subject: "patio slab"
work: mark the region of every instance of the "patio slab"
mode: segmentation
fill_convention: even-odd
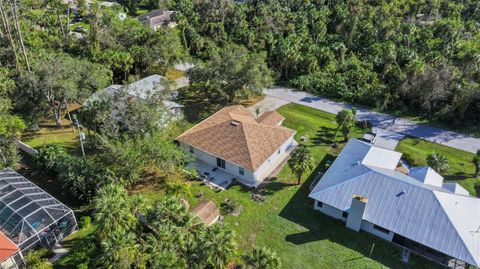
[[[207,183],[224,190],[225,189],[230,185],[232,184],[233,180],[233,175],[230,174],[220,169],[215,169],[216,167],[199,160],[197,160],[197,168],[199,172],[200,175],[204,175],[208,173],[207,179]]]

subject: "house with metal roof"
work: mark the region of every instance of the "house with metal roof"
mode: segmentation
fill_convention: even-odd
[[[152,75],[126,85],[117,85],[115,84],[94,93],[84,102],[84,105],[101,100],[113,102],[113,108],[112,115],[121,123],[126,108],[131,101],[135,99],[146,101],[150,100],[154,98],[160,100],[163,104],[166,111],[164,121],[167,122],[171,120],[179,119],[183,117],[182,109],[184,106],[174,101],[178,94],[178,92],[169,90],[169,82],[167,78],[159,75]]]
[[[79,228],[78,227],[73,211],[43,190],[10,168],[0,170],[0,258],[5,258],[4,262],[15,262],[16,266],[20,266],[20,262],[24,254],[30,250],[40,246],[52,247]],[[2,235],[6,236],[6,240],[2,240]]]
[[[415,167],[408,170],[398,169],[401,153],[377,147],[371,144],[355,139],[351,139],[340,154],[310,193],[309,197],[315,200],[314,208],[319,211],[334,218],[345,221],[347,227],[356,231],[365,231],[401,246],[405,249],[403,259],[407,261],[410,253],[412,251],[439,263],[454,268],[465,268],[469,265],[480,267],[480,199],[469,196],[467,191],[456,183],[443,183],[443,177],[428,167]]]
[[[178,137],[176,139],[182,146],[197,157],[197,167],[201,176],[205,176],[207,180],[217,186],[222,187],[228,186],[235,179],[242,184],[252,187],[258,186],[262,181],[270,176],[286,159],[297,145],[294,139],[295,131],[282,126],[283,116],[274,111],[264,113],[257,118],[248,110],[242,106],[238,105],[223,108]]]
[[[138,17],[138,20],[147,26],[154,30],[156,30],[162,27],[166,26],[172,28],[176,26],[176,23],[172,21],[172,17],[173,11],[156,9],[158,10],[153,10]]]

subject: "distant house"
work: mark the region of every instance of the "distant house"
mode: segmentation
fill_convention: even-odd
[[[138,18],[140,22],[154,30],[156,30],[161,27],[165,26],[170,27],[172,28],[176,26],[176,23],[171,20],[171,17],[174,11],[162,10],[156,9],[158,10],[153,10],[149,12],[138,17]]]
[[[16,268],[23,267],[23,257],[28,251],[40,246],[49,247],[53,247],[79,228],[78,227],[73,211],[69,208],[40,188],[10,168],[0,170],[0,258],[1,268]]]
[[[209,181],[221,187],[229,186],[233,178],[248,186],[255,187],[274,172],[276,168],[280,166],[293,150],[297,144],[293,137],[296,131],[280,126],[285,118],[275,111],[263,113],[259,118],[255,118],[253,114],[242,106],[230,106],[222,109],[179,136],[176,140],[186,149],[195,155],[197,159],[197,167],[201,175],[206,177]]]
[[[19,249],[17,245],[10,240],[7,236],[0,232],[0,268],[5,269],[16,269],[22,267],[23,263],[22,261],[22,257]]]
[[[480,199],[469,196],[468,192],[457,183],[443,183],[443,177],[428,167],[419,167],[398,169],[402,153],[381,148],[352,138],[308,196],[315,200],[315,209],[334,218],[345,221],[347,227],[356,231],[362,230],[392,242],[406,249],[403,259],[407,260],[411,250],[443,265],[454,268],[466,268],[470,265],[480,267]]]
[[[196,216],[201,220],[201,222],[208,226],[213,224],[218,221],[219,217],[220,217],[220,213],[219,209],[213,201],[207,200],[201,200],[198,205],[193,208],[192,207],[191,213]]]
[[[84,105],[99,99],[110,99],[114,101],[115,111],[112,112],[118,121],[122,122],[122,115],[125,110],[126,105],[135,98],[142,100],[147,100],[158,94],[162,95],[166,88],[164,84],[169,82],[165,77],[158,75],[152,75],[125,86],[115,84],[108,87],[93,94],[88,100],[84,102]],[[165,120],[177,119],[181,118],[183,105],[176,103],[174,100],[177,94],[174,90],[172,93],[165,93],[163,103],[170,113],[170,118]]]

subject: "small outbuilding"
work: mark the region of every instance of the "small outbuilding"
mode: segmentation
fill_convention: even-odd
[[[220,216],[220,212],[219,209],[213,201],[209,200],[202,200],[199,204],[192,208],[191,213],[198,217],[205,225],[209,226],[217,222]]]

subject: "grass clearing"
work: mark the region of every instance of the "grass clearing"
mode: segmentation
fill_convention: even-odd
[[[433,152],[438,152],[448,157],[449,161],[449,168],[443,175],[447,181],[455,182],[461,185],[473,195],[477,195],[475,188],[475,183],[479,183],[480,181],[474,177],[475,169],[472,161],[474,154],[424,140],[410,137],[406,137],[400,141],[396,149],[398,151],[409,155],[414,161],[414,166],[427,166],[426,159],[428,155]]]
[[[280,108],[278,112],[285,116],[284,126],[297,130],[296,140],[300,142],[300,137],[304,136],[308,137],[308,141],[302,143],[310,147],[318,166],[311,175],[305,175],[302,187],[297,186],[295,178],[287,164],[282,170],[272,181],[263,187],[267,194],[265,202],[261,203],[256,202],[251,199],[251,191],[241,186],[236,185],[227,190],[218,193],[198,182],[191,182],[192,196],[187,198],[193,207],[200,200],[194,197],[201,192],[205,198],[213,200],[218,206],[227,198],[239,202],[243,208],[243,212],[238,216],[226,215],[223,221],[236,232],[238,245],[242,251],[248,251],[255,245],[268,247],[276,251],[282,262],[281,268],[300,268],[304,269],[333,268],[440,268],[440,267],[413,254],[410,258],[410,263],[406,265],[400,261],[401,249],[381,239],[363,232],[357,233],[345,227],[345,223],[333,219],[313,210],[313,202],[307,197],[309,192],[308,187],[317,172],[324,171],[326,162],[333,159],[343,147],[342,143],[337,149],[331,146],[335,136],[336,125],[334,121],[334,115],[310,108],[294,104],[289,104]],[[152,202],[162,196],[161,190],[149,189],[144,194],[148,201]],[[351,132],[351,137],[359,137],[363,134],[363,130],[356,128]],[[344,140],[340,133],[336,141]]]
[[[74,149],[79,146],[78,137],[77,133],[73,128],[69,127],[58,128],[53,126],[47,125],[41,125],[38,131],[34,132],[27,132],[23,134],[22,141],[34,148],[39,148],[43,146],[53,144],[57,144],[62,146],[68,149]]]
[[[170,68],[166,70],[165,77],[170,80],[175,80],[184,76],[185,76],[185,72],[180,70]]]

